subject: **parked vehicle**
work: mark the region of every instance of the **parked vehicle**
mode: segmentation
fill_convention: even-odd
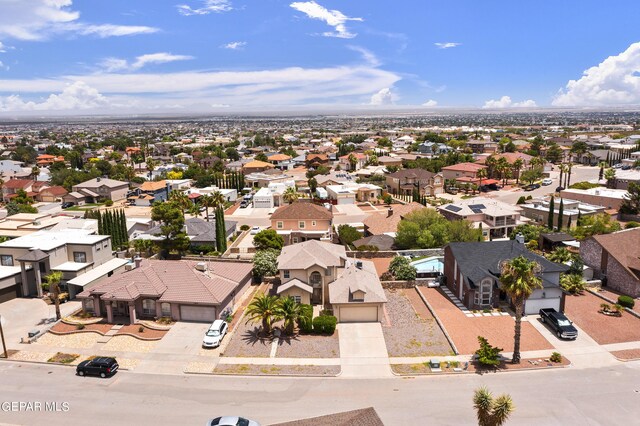
[[[571,339],[576,339],[578,335],[578,330],[573,326],[571,321],[562,313],[558,312],[552,308],[544,308],[539,311],[542,322],[548,324],[555,331],[558,338]]]
[[[253,226],[250,231],[250,234],[253,235],[258,234],[256,233],[260,232],[260,227],[258,226]]]
[[[204,337],[202,346],[206,348],[214,348],[219,346],[222,340],[227,333],[228,327],[226,321],[220,320],[215,320],[207,331]]]
[[[66,209],[71,207],[75,204],[71,202],[64,202],[65,203],[62,203],[61,207],[63,208],[61,209]]]
[[[554,181],[550,178],[546,178],[542,180],[542,185],[547,186],[552,184],[553,182]]]
[[[252,420],[246,419],[241,417],[233,416],[225,416],[223,417],[219,417],[209,420],[206,424],[206,426],[260,426],[260,424]]]
[[[535,184],[531,184],[524,187],[524,191],[532,191],[536,189],[540,188],[540,184],[534,183]]]
[[[76,368],[76,372],[79,376],[92,375],[100,376],[102,379],[115,374],[119,367],[119,366],[115,358],[105,357],[98,357],[93,359],[81,362]]]
[[[249,206],[250,202],[251,201],[245,200],[243,200],[240,204],[240,208],[245,208]]]
[[[555,192],[559,193],[560,192],[565,189],[564,187],[560,186],[558,186],[555,190]]]

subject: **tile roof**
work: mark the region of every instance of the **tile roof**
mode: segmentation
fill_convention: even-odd
[[[279,207],[271,216],[271,220],[292,220],[307,219],[330,220],[333,218],[333,213],[322,206],[309,202],[303,202],[299,201],[288,205]]]
[[[116,188],[122,186],[128,186],[128,182],[119,181],[111,179],[105,178],[95,178],[73,186],[75,187],[82,188],[97,188],[102,186],[106,186],[110,188]]]
[[[377,414],[374,408],[368,407],[370,408],[361,409],[339,413],[322,416],[289,422],[275,424],[271,426],[385,426]]]
[[[403,169],[388,175],[393,178],[400,179],[410,178],[413,179],[428,180],[432,178],[437,174],[424,169],[414,168],[416,169]]]
[[[41,195],[43,193],[48,193],[55,196],[59,196],[66,195],[68,192],[64,187],[60,186],[51,186],[53,187],[48,187],[41,190],[40,191]]]
[[[10,179],[4,183],[4,188],[13,189],[23,189],[29,186],[34,184],[34,180],[24,179]]]
[[[275,154],[273,155],[268,157],[268,160],[271,161],[286,161],[291,159],[291,156],[284,154]]]
[[[337,279],[329,285],[330,303],[382,303],[387,301],[387,299],[377,273],[374,263],[370,261],[362,260],[350,260],[348,265]],[[365,299],[361,302],[354,302],[352,296],[355,291],[362,291]],[[360,268],[356,267],[359,261],[363,267]]]
[[[194,269],[198,262],[192,261],[178,261],[144,260],[139,268],[106,278],[88,290],[81,293],[78,297],[88,297],[92,295],[98,295],[105,300],[122,300],[129,301],[134,300],[141,296],[157,297],[164,302],[217,305],[224,300],[243,282],[250,276],[253,267],[251,263],[229,262],[206,262],[208,270],[204,272]]]
[[[442,170],[463,171],[475,172],[481,169],[485,169],[488,167],[486,166],[481,164],[465,162],[466,163],[461,163],[449,166],[443,167]]]
[[[317,265],[326,268],[332,266],[342,266],[343,262],[347,260],[347,256],[344,246],[315,240],[308,241],[284,247],[277,260],[279,269],[289,269],[293,270],[302,269],[306,269],[313,265]]]
[[[397,226],[402,218],[411,212],[425,208],[426,207],[416,202],[412,202],[405,205],[394,205],[392,215],[388,216],[386,212],[382,213],[374,213],[367,217],[363,222],[366,228],[367,232],[373,235],[376,235],[388,233],[395,233],[397,230]]]
[[[166,184],[167,185],[165,180],[160,180],[162,181],[146,181],[138,188],[142,191],[155,191],[166,188]]]
[[[257,160],[255,160],[250,162],[243,165],[243,168],[272,168],[275,166],[270,163],[265,162]]]
[[[308,293],[312,293],[313,291],[313,287],[297,279],[293,279],[291,280],[278,286],[277,290],[277,294],[279,294],[289,289],[289,288],[296,287],[301,289],[307,292]]]

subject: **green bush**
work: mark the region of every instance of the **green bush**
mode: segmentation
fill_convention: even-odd
[[[300,330],[305,333],[311,333],[313,330],[313,306],[305,304],[301,304],[301,310],[303,313],[298,319],[297,323]]]
[[[327,315],[323,315],[317,317],[313,319],[313,332],[319,334],[321,333],[331,335],[335,332],[336,324],[337,326],[337,319],[335,316]]]
[[[478,335],[478,340],[480,347],[475,353],[477,356],[478,363],[483,366],[496,366],[500,364],[500,352],[504,349],[500,348],[491,346],[486,338]]]
[[[83,330],[85,328],[85,324],[81,323],[77,323],[79,324],[76,324],[76,329],[79,330]]]
[[[106,200],[105,202],[105,206],[107,206],[108,207],[113,205],[114,204],[113,200]]]
[[[521,196],[521,198],[520,196],[516,203],[518,205],[524,204],[526,200],[526,197],[525,196]]]
[[[625,229],[631,229],[640,227],[640,223],[634,221],[630,221],[632,222],[628,222],[625,226]]]
[[[622,295],[618,297],[618,304],[624,307],[631,309],[634,307],[635,303],[634,299],[632,297],[624,295]]]
[[[550,358],[550,361],[556,363],[561,363],[562,361],[562,355],[558,352],[553,352]]]
[[[250,229],[251,227],[248,225],[245,224],[241,226],[240,229],[241,231],[245,231]]]

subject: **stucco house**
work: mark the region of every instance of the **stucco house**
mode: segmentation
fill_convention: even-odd
[[[73,186],[71,192],[62,197],[64,202],[71,202],[78,205],[86,203],[95,203],[104,200],[108,200],[117,201],[125,199],[129,188],[129,183],[111,179],[99,177]]]
[[[271,228],[284,238],[285,245],[294,244],[309,240],[330,239],[332,231],[333,213],[324,207],[310,202],[299,201],[291,204],[280,207],[271,215]]]
[[[292,297],[300,303],[319,305],[332,309],[339,322],[378,322],[383,318],[383,307],[387,300],[374,265],[371,261],[347,258],[344,246],[312,240],[283,248],[278,260],[279,275],[281,283],[276,290],[281,297]]]
[[[445,284],[458,299],[470,310],[479,310],[498,307],[501,301],[507,303],[508,296],[501,290],[500,273],[500,266],[502,262],[519,256],[538,262],[542,268],[540,275],[543,287],[535,290],[525,303],[524,314],[537,314],[541,308],[552,308],[562,312],[564,308],[564,294],[559,284],[560,274],[568,269],[567,265],[556,264],[528,250],[523,243],[515,240],[508,241],[474,242],[458,242],[448,244],[445,248],[444,271]]]
[[[221,313],[227,309],[233,310],[242,294],[250,287],[252,279],[252,264],[242,262],[211,262],[148,260],[136,259],[135,267],[118,274],[105,278],[90,289],[79,294],[78,298],[83,300],[83,310],[99,316],[106,316],[109,323],[123,318],[134,324],[138,319],[164,317],[169,317],[177,321],[211,322],[219,317]]]
[[[612,289],[635,298],[640,297],[640,229],[636,228],[603,235],[597,235],[580,242],[580,254],[585,264],[594,270],[594,278],[603,280],[603,284]]]
[[[444,179],[442,173],[433,173],[423,169],[403,169],[386,176],[386,186],[388,191],[394,194],[407,195],[412,195],[415,191],[419,191],[420,195],[435,196],[444,192]]]

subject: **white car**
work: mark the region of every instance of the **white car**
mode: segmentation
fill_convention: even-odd
[[[233,416],[222,416],[224,417],[219,417],[209,420],[206,424],[206,426],[260,426],[260,424],[252,420],[246,419],[241,417]]]
[[[250,234],[253,235],[258,234],[256,233],[260,232],[260,228],[259,226],[255,226],[251,228]]]
[[[219,346],[222,340],[226,334],[228,329],[228,326],[226,322],[222,320],[215,320],[209,328],[205,334],[202,345],[205,348],[214,348]]]
[[[542,180],[542,185],[546,185],[544,186],[550,185],[554,182],[553,181],[551,178],[546,178]]]

